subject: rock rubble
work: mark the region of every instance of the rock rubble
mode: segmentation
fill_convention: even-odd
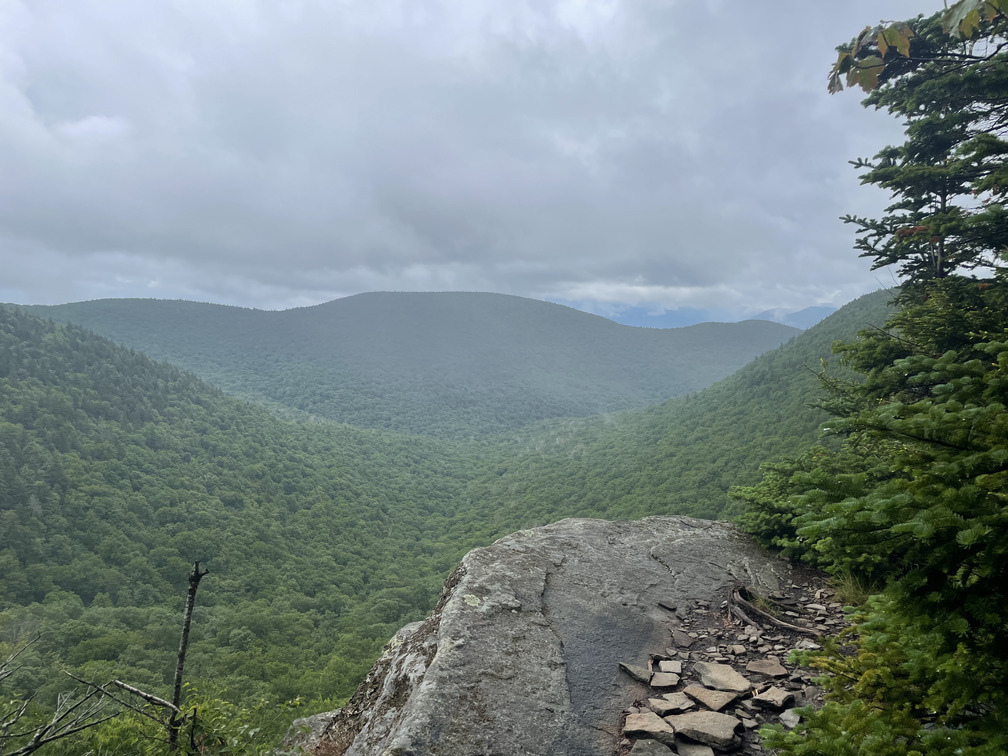
[[[625,719],[635,726],[625,727],[619,753],[639,755],[677,753],[683,756],[731,752],[754,755],[764,753],[758,730],[763,724],[778,723],[792,729],[800,720],[796,707],[821,703],[821,690],[812,684],[813,674],[788,662],[792,651],[819,648],[814,638],[837,631],[844,623],[841,603],[832,601],[829,591],[817,582],[789,582],[783,591],[759,598],[760,610],[751,600],[754,590],[736,585],[721,605],[721,613],[712,611],[708,600],[697,600],[687,607],[661,601],[658,605],[669,612],[669,646],[659,652],[647,652],[648,664],[620,663],[620,668],[637,682],[647,682],[654,695],[624,710]],[[674,671],[682,684],[668,686],[668,674]],[[734,613],[733,601],[740,601],[745,608]],[[638,727],[637,722],[649,722],[649,728]],[[671,739],[665,726],[674,731]]]

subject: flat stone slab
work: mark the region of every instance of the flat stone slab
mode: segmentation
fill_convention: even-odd
[[[646,684],[650,683],[651,673],[646,667],[638,665],[627,664],[620,661],[619,668],[633,679],[639,682]]]
[[[664,719],[675,731],[686,737],[716,748],[727,749],[734,745],[736,734],[741,732],[743,728],[741,721],[733,716],[709,711],[702,711],[670,716]]]
[[[673,629],[671,632],[672,638],[676,646],[683,648],[689,648],[695,640],[684,631],[677,629]]]
[[[630,751],[630,756],[668,756],[675,753],[670,747],[663,744],[656,740],[648,739],[641,739],[636,741]]]
[[[678,675],[682,675],[682,662],[678,660],[661,660],[658,665],[659,671]]]
[[[667,694],[660,698],[650,698],[646,700],[649,708],[660,716],[682,713],[696,706],[695,702],[683,693],[678,692]]]
[[[627,715],[623,731],[624,736],[631,738],[644,738],[651,739],[670,746],[675,745],[675,730],[664,720],[652,711],[642,713],[633,713]]]
[[[731,666],[707,662],[699,662],[694,665],[694,672],[698,677],[703,685],[711,689],[741,693],[747,692],[751,687],[751,683]]]
[[[661,700],[665,701],[670,705],[678,708],[678,713],[683,712],[696,707],[695,702],[679,690],[678,692],[667,693],[661,696]]]
[[[680,682],[680,675],[671,673],[661,672],[657,672],[652,675],[650,681],[651,688],[662,689],[669,689],[678,686]]]
[[[781,713],[780,718],[780,722],[789,729],[792,729],[800,723],[801,717],[794,709],[788,709]]]
[[[794,693],[778,686],[773,686],[753,697],[751,701],[759,707],[781,710],[794,701],[795,697]]]
[[[765,675],[769,677],[783,677],[789,674],[788,670],[775,658],[767,658],[769,659],[758,660],[749,662],[746,667],[747,672]]]
[[[716,690],[710,689],[702,685],[691,685],[684,689],[683,693],[712,711],[719,711],[729,704],[736,700],[738,694],[733,692]]]
[[[693,743],[678,739],[676,743],[676,752],[681,756],[714,756],[714,751],[710,746],[698,743]]]

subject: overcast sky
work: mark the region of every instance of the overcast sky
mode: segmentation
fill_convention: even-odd
[[[886,114],[862,109],[856,90],[829,97],[824,88],[835,48],[866,25],[939,9],[937,0],[769,0],[243,0],[0,0],[0,302],[55,303],[109,297],[181,298],[272,309],[308,305],[367,291],[494,291],[569,303],[603,314],[622,306],[713,309],[740,314],[844,301],[894,280],[852,252],[852,229],[837,220],[845,212],[878,214],[886,195],[861,186],[847,161],[900,139],[899,123]]]

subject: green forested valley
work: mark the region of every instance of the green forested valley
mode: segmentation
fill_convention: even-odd
[[[815,367],[831,341],[880,316],[888,295],[880,293],[859,301],[713,388],[647,410],[579,420],[550,421],[491,439],[462,442],[325,423],[284,421],[262,408],[227,396],[193,375],[72,325],[42,320],[20,308],[0,309],[0,656],[40,633],[4,684],[19,696],[36,691],[39,706],[52,701],[69,684],[62,668],[88,680],[120,679],[159,692],[170,684],[187,573],[196,559],[210,570],[198,598],[186,679],[209,694],[242,706],[302,698],[319,710],[347,698],[396,628],[429,612],[444,578],[466,551],[513,530],[570,516],[632,517],[679,512],[716,516],[725,512],[727,486],[754,477],[763,452],[791,449],[782,417],[810,436],[819,418],[804,405]],[[771,404],[760,397],[780,369],[799,377],[777,380]],[[733,407],[727,423],[716,419]]]
[[[501,294],[457,293],[373,293],[344,298],[319,305],[276,312],[181,301],[137,300],[103,300],[29,309],[43,317],[78,323],[129,347],[189,370],[231,394],[263,404],[282,417],[343,422],[356,426],[451,438],[481,438],[547,418],[588,416],[645,406],[706,387],[798,333],[796,329],[772,322],[708,323],[677,329],[632,328],[560,305]]]
[[[627,328],[559,306],[497,295],[369,295],[278,313],[175,301],[109,300],[47,308],[0,306],[0,753],[14,752],[79,683],[120,680],[165,697],[174,671],[182,602],[195,561],[209,570],[197,597],[186,669],[189,721],[205,728],[187,752],[230,754],[268,751],[295,715],[336,707],[349,696],[393,632],[431,610],[445,577],[465,552],[515,530],[574,516],[629,518],[670,513],[733,518],[769,547],[830,572],[850,607],[851,628],[802,658],[824,672],[825,703],[788,730],[763,730],[765,744],[789,756],[1001,756],[1008,751],[1008,69],[1008,0],[961,0],[934,15],[866,28],[838,50],[828,90],[861,87],[865,106],[886,111],[905,125],[905,142],[854,162],[863,183],[887,190],[892,200],[878,218],[847,216],[860,255],[900,276],[901,287],[864,296],[802,334],[769,323],[713,324],[669,331]],[[166,753],[134,711],[55,744],[53,752],[97,754]]]

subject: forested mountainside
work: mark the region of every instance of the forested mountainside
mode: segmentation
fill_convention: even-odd
[[[42,631],[42,638],[21,657],[22,669],[13,685],[42,686],[44,698],[66,682],[57,671],[65,665],[89,678],[121,677],[163,692],[174,666],[180,602],[192,562],[199,558],[211,571],[201,587],[189,665],[193,677],[236,699],[346,696],[383,644],[400,625],[427,612],[444,576],[473,541],[445,541],[464,499],[459,451],[443,443],[345,427],[285,424],[259,408],[229,398],[192,375],[116,345],[77,326],[58,326],[14,310],[0,308],[0,623],[0,658],[18,641]]]
[[[760,464],[793,454],[814,442],[827,415],[812,404],[820,392],[818,374],[823,358],[832,361],[831,346],[835,340],[853,338],[858,331],[883,325],[894,293],[883,290],[859,298],[783,346],[760,357],[730,377],[695,395],[673,399],[645,410],[586,419],[547,422],[510,435],[511,450],[498,456],[502,463],[476,478],[469,488],[474,502],[487,504],[485,517],[511,521],[523,515],[531,525],[551,522],[557,512],[587,516],[634,518],[649,514],[686,514],[713,519],[738,515],[737,506],[727,498],[730,487],[756,481]]]
[[[429,611],[446,575],[466,551],[520,528],[578,515],[618,518],[667,513],[724,514],[726,486],[752,479],[759,462],[814,435],[819,415],[804,408],[816,380],[809,369],[828,353],[830,342],[880,318],[888,295],[881,293],[860,300],[722,383],[695,395],[645,410],[589,420],[553,421],[491,441],[458,442],[328,424],[283,422],[265,410],[229,397],[192,375],[75,326],[43,321],[19,309],[0,307],[0,654],[1,658],[38,632],[43,636],[22,654],[18,673],[4,683],[17,694],[39,689],[42,703],[66,686],[61,667],[91,679],[121,678],[163,694],[174,666],[180,604],[193,560],[211,569],[199,592],[187,675],[199,689],[242,704],[302,697],[323,709],[347,697],[395,629]]]
[[[636,329],[560,305],[507,295],[479,293],[372,293],[345,298],[317,306],[274,312],[181,301],[123,299],[26,308],[43,317],[80,324],[120,343],[193,372],[231,394],[263,404],[284,418],[318,418],[357,426],[452,438],[483,437],[552,417],[578,417],[642,407],[702,389],[799,333],[797,329],[771,322],[709,323],[677,329]]]

